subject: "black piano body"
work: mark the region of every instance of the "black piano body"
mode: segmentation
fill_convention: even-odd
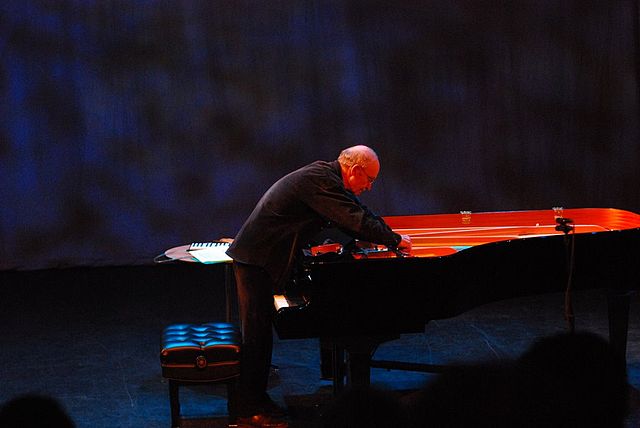
[[[486,303],[535,294],[564,293],[570,283],[572,290],[602,288],[608,290],[610,342],[621,357],[625,357],[630,293],[640,285],[640,216],[631,212],[612,209],[564,209],[561,218],[570,218],[571,231],[556,230],[558,214],[548,210],[468,214],[385,217],[386,222],[397,232],[411,235],[414,247],[410,256],[402,258],[390,251],[373,252],[359,257],[312,258],[305,264],[308,281],[302,281],[280,298],[274,324],[280,339],[321,337],[329,339],[352,354],[351,383],[368,383],[371,352],[380,342],[404,333],[423,332],[427,321],[452,317]],[[283,305],[283,297],[296,303]]]

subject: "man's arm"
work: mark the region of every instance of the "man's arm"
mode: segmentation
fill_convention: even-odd
[[[344,231],[356,238],[392,247],[405,248],[410,248],[410,241],[408,237],[404,238],[395,232],[386,224],[382,218],[376,215],[360,202],[356,196],[349,193],[342,186],[335,183],[312,183],[305,191],[300,193],[302,199],[310,208],[326,219],[334,223]]]
[[[401,241],[398,245],[397,248],[401,251],[408,254],[411,251],[412,245],[411,239],[409,235],[401,235]]]

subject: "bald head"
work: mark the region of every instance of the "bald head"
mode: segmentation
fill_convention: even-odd
[[[342,173],[344,185],[349,190],[358,195],[367,190],[370,190],[373,183],[377,177],[380,169],[380,165],[377,154],[369,147],[362,145],[357,145],[343,150],[340,154],[338,158]]]
[[[379,163],[378,157],[374,150],[367,146],[363,145],[357,145],[345,149],[339,154],[338,160],[341,165],[348,168],[354,165],[359,165],[363,167],[367,166],[372,162]]]

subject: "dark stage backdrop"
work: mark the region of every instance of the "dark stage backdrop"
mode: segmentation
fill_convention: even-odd
[[[638,6],[636,1],[480,1],[476,0],[390,1],[3,1],[0,7],[0,77],[1,269],[148,263],[168,246],[234,235],[260,196],[273,181],[293,169],[316,159],[334,159],[342,148],[359,142],[373,146],[382,158],[383,174],[363,201],[381,215],[572,207],[614,207],[640,211],[640,160],[638,94]]]

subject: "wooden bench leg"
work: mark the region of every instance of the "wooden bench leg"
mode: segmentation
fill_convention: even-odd
[[[171,420],[172,428],[179,428],[180,424],[180,413],[179,390],[179,383],[173,380],[169,380],[170,409],[171,411]]]

